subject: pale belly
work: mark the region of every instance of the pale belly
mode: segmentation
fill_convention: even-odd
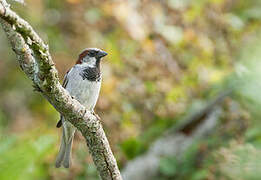
[[[98,99],[99,94],[101,85],[101,80],[99,81],[90,81],[86,79],[84,81],[83,78],[78,74],[80,73],[80,69],[79,68],[75,68],[70,71],[68,75],[68,76],[70,80],[69,80],[67,85],[66,88],[70,94],[70,95],[76,99],[89,110],[93,110],[95,106]]]

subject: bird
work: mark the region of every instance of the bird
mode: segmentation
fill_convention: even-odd
[[[74,99],[78,100],[81,104],[85,106],[86,109],[94,113],[94,108],[98,99],[99,94],[101,85],[102,76],[100,67],[101,59],[107,55],[106,52],[97,48],[87,48],[82,51],[79,55],[78,59],[73,67],[68,71],[64,77],[63,86],[69,93]],[[56,126],[57,128],[62,127],[62,135],[60,148],[57,156],[55,164],[56,168],[60,168],[62,164],[66,168],[70,167],[71,156],[71,152],[74,135],[76,129],[70,122],[65,120],[61,114],[59,121]]]

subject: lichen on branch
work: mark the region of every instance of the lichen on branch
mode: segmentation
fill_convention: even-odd
[[[12,48],[16,55],[21,68],[32,81],[36,90],[43,94],[44,97],[53,105],[56,110],[60,113],[80,131],[84,137],[88,146],[94,162],[101,178],[105,180],[109,179],[118,180],[122,180],[118,167],[99,119],[91,112],[86,110],[86,108],[70,96],[68,92],[63,88],[59,82],[58,73],[52,60],[48,47],[33,29],[28,22],[27,22],[10,9],[10,5],[4,0],[0,0],[0,22],[11,44]]]

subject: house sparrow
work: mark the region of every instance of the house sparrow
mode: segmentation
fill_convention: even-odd
[[[65,76],[63,83],[63,87],[69,92],[71,96],[77,100],[83,105],[85,106],[88,111],[93,111],[96,104],[98,98],[101,85],[101,78],[102,78],[100,70],[100,64],[101,58],[107,55],[107,53],[99,49],[95,48],[87,48],[80,54],[78,59],[73,67],[69,70]],[[63,131],[60,148],[56,161],[56,167],[59,168],[62,164],[65,168],[69,168],[70,164],[70,156],[74,134],[76,129],[71,123],[65,120],[63,116],[61,116],[60,120],[57,124],[58,128],[62,126]]]

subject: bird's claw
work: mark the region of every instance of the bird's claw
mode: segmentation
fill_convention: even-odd
[[[36,84],[31,85],[33,86],[34,91],[39,92],[43,92],[39,86]]]
[[[93,110],[92,113],[98,120],[102,119],[97,115],[99,114],[96,114]]]

